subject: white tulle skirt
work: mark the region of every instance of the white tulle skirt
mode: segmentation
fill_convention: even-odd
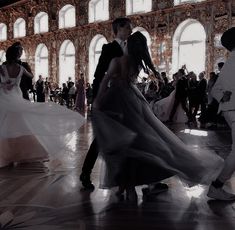
[[[158,117],[158,119],[164,122],[165,121],[169,120],[169,118],[175,99],[175,89],[169,96],[160,100],[156,102],[152,101],[150,104],[154,114]],[[181,105],[180,103],[177,109],[173,118],[173,121],[176,123],[183,123],[187,121],[187,117]]]
[[[0,89],[0,168],[14,162],[30,162],[35,160],[52,159],[56,159],[74,150],[71,144],[72,137],[84,123],[84,117],[79,114],[53,102],[45,103],[32,103],[29,101],[23,99],[19,90],[6,93]]]
[[[93,111],[93,125],[100,150],[105,163],[105,172],[101,182],[101,187],[111,187],[119,185],[126,179],[131,167],[134,172],[136,185],[147,184],[159,181],[173,175],[178,175],[182,178],[190,182],[208,184],[218,176],[223,166],[223,161],[215,152],[205,151],[195,151],[185,144],[160,121],[153,113],[148,103],[140,92],[134,85],[126,86],[117,84],[108,89],[99,108]]]

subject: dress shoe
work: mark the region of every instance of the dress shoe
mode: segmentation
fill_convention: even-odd
[[[210,199],[211,198],[218,200],[228,201],[235,200],[235,195],[227,192],[221,188],[215,188],[212,184],[209,188],[207,195]]]
[[[90,179],[90,175],[83,173],[80,175],[80,181],[81,181],[84,188],[88,190],[94,190],[95,188],[95,187],[92,183]]]
[[[126,192],[126,200],[132,203],[137,203],[138,199],[138,197],[135,189],[127,189]]]

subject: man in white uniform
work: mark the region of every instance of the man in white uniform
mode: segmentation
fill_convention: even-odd
[[[220,76],[212,89],[212,95],[219,103],[219,108],[218,112],[221,112],[231,129],[232,135],[232,149],[230,153],[225,160],[223,169],[215,181],[213,181],[209,189],[207,196],[219,200],[235,200],[235,195],[227,192],[223,189],[224,183],[231,178],[232,175],[235,170],[235,27],[233,27],[226,31],[225,31],[221,38],[221,43],[224,47],[230,51],[229,56],[220,73]]]

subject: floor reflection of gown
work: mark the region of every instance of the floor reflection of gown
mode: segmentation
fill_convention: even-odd
[[[110,88],[106,91],[99,109],[94,110],[93,121],[93,125],[100,148],[105,164],[105,171],[101,185],[103,187],[112,187],[118,185],[120,181],[119,176],[122,172],[126,159],[130,158],[134,161],[138,162],[138,167],[136,171],[136,185],[154,182],[161,180],[162,175],[159,175],[158,166],[162,167],[172,174],[178,174],[183,178],[192,182],[201,183],[208,183],[218,175],[223,164],[223,160],[214,153],[203,151],[204,152],[193,151],[189,148],[174,134],[154,115],[148,103],[134,84],[121,80],[112,80]]]
[[[77,113],[69,110],[64,107],[54,103],[32,103],[22,98],[22,94],[19,85],[23,70],[22,66],[17,78],[9,78],[6,66],[2,66],[3,70],[4,76],[0,75],[1,84],[0,85],[0,167],[6,166],[8,164],[14,162],[30,162],[35,160],[48,158],[51,159],[56,159],[70,151],[70,144],[71,136],[81,127],[84,122],[84,118]],[[16,85],[10,90],[4,89],[3,87],[6,82]]]
[[[150,104],[152,108],[153,112],[158,118],[160,120],[164,122],[165,121],[169,120],[170,113],[172,109],[174,103],[175,97],[175,89],[169,96],[158,101],[154,103],[155,102],[151,102]],[[173,122],[180,123],[188,122],[187,121],[187,117],[181,105],[180,103],[177,109],[173,118]]]

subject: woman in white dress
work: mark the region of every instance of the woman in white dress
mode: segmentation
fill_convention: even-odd
[[[191,182],[200,183],[209,183],[219,172],[223,164],[223,160],[214,153],[208,152],[196,152],[189,148],[154,115],[147,101],[135,85],[136,79],[142,67],[147,71],[148,66],[156,74],[148,50],[146,39],[140,32],[136,32],[128,38],[128,54],[118,58],[114,58],[111,62],[108,70],[101,84],[98,95],[94,103],[93,118],[93,125],[101,153],[104,159],[106,167],[105,173],[100,186],[107,188],[118,186],[126,191],[127,199],[136,200],[137,196],[134,186],[156,182],[165,175],[160,175],[159,167],[163,168],[172,175],[176,174],[185,179]]]
[[[153,112],[157,117],[157,118],[163,122],[165,122],[169,120],[170,114],[172,110],[173,104],[174,106],[175,96],[176,90],[173,90],[169,96],[160,100],[155,102],[153,100],[150,104],[151,108],[152,108]],[[183,123],[187,122],[187,117],[180,103],[174,115],[172,122],[177,123]],[[172,83],[175,89],[178,78],[177,74],[176,72],[173,76],[174,81]]]
[[[32,103],[22,98],[22,93],[19,87],[22,75],[24,74],[30,78],[34,77],[26,69],[17,63],[18,55],[18,49],[15,47],[9,47],[6,54],[7,64],[0,66],[0,167],[6,166],[14,162],[31,162],[36,160],[53,159],[58,159],[69,151],[71,151],[69,141],[75,130],[76,131],[81,127],[84,122],[84,118],[79,114],[69,110],[64,107],[54,103]]]

